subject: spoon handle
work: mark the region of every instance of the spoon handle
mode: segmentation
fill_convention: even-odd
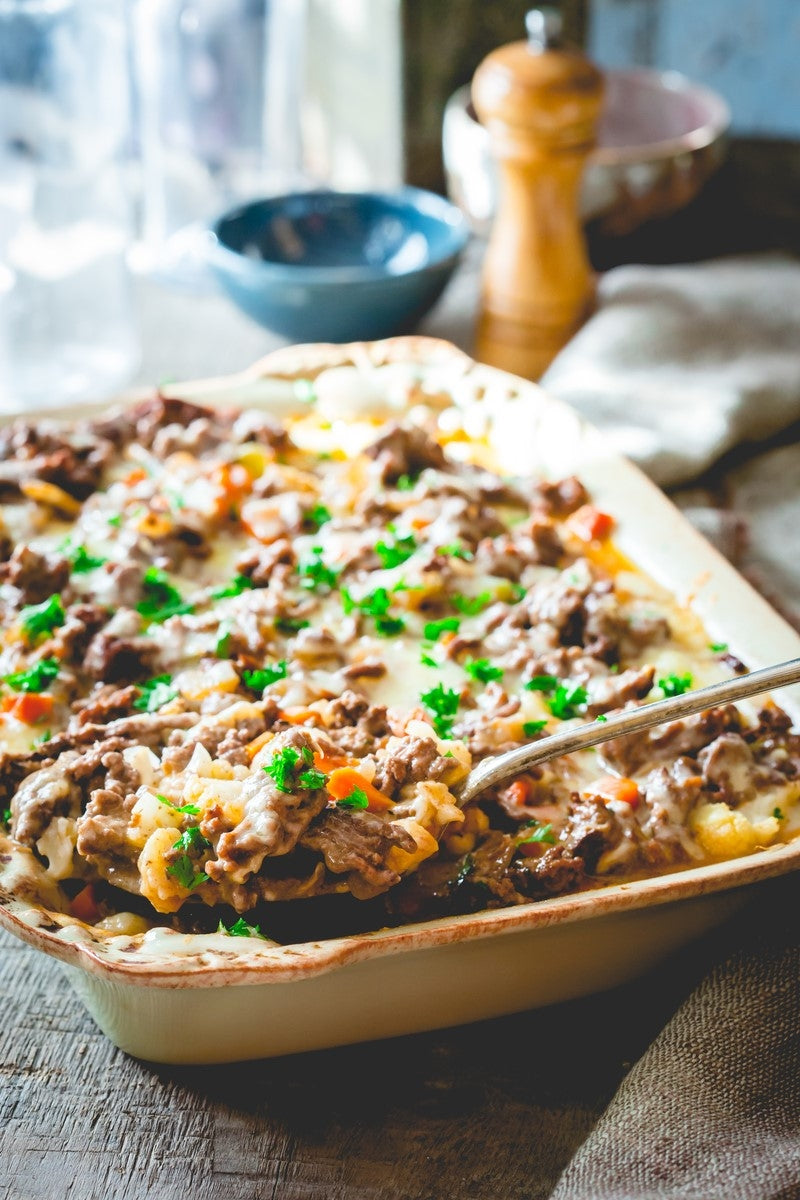
[[[800,657],[687,693],[624,711],[601,722],[596,721],[555,734],[484,760],[470,772],[459,794],[459,803],[463,805],[488,788],[537,764],[552,758],[589,748],[622,735],[638,732],[659,724],[697,714],[713,706],[736,701],[773,689],[800,682]]]

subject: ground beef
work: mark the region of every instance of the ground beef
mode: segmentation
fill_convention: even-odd
[[[365,450],[367,456],[376,461],[380,469],[380,477],[383,483],[396,483],[401,476],[416,476],[427,467],[441,469],[446,468],[447,462],[441,446],[419,427],[393,425]]]
[[[702,749],[722,733],[732,729],[738,731],[741,719],[737,710],[732,706],[708,710],[704,713],[649,730],[612,739],[597,748],[602,760],[612,768],[629,776],[648,764],[668,763],[680,755],[694,756]]]
[[[84,425],[77,424],[67,431],[52,421],[39,420],[34,424],[19,419],[0,431],[0,495],[14,495],[22,482],[37,480],[53,483],[78,500],[84,500],[99,486],[104,469],[111,457],[113,448],[110,442]]]
[[[0,563],[0,583],[12,585],[18,592],[20,599],[18,606],[42,603],[54,594],[62,592],[67,585],[71,569],[68,560],[60,556],[43,554],[22,543],[14,551],[8,561]]]
[[[379,678],[385,675],[387,670],[386,665],[378,659],[367,658],[343,668],[340,673],[345,680],[356,680],[362,678]]]
[[[593,677],[588,685],[587,715],[594,716],[612,709],[622,708],[630,701],[642,700],[652,689],[655,672],[654,666],[648,666],[602,677]]]
[[[379,790],[391,795],[407,784],[431,779],[438,780],[445,774],[452,765],[452,759],[445,758],[439,752],[434,740],[411,737],[396,750],[388,751],[378,759],[374,783]]]
[[[72,704],[72,710],[75,714],[79,725],[90,723],[100,725],[129,715],[133,704],[139,694],[139,689],[132,685],[120,687],[114,684],[105,684],[96,686],[88,696]]]
[[[333,701],[329,709],[327,734],[339,752],[356,757],[363,757],[374,752],[390,734],[386,706],[371,705],[365,697],[348,689],[337,699]]]
[[[140,891],[140,881],[136,862],[138,855],[128,839],[128,830],[140,780],[138,773],[126,763],[121,753],[108,749],[98,760],[104,771],[103,786],[92,789],[85,812],[78,822],[77,833],[77,850],[103,877],[116,886],[135,894]]]
[[[271,776],[263,770],[248,777],[243,784],[242,797],[244,817],[235,828],[220,837],[217,847],[217,859],[208,863],[207,871],[212,880],[219,881],[226,877],[234,883],[243,883],[249,876],[257,873],[266,857],[287,854],[293,849],[311,821],[327,804],[327,794],[324,789],[305,789],[289,792],[280,790]],[[271,747],[276,753],[288,747],[313,753],[317,747],[308,732],[302,729],[292,729],[277,735]]]
[[[11,834],[18,842],[33,847],[55,816],[76,815],[80,811],[81,791],[66,772],[78,756],[75,752],[69,751],[59,757],[57,761],[32,772],[22,780],[11,801]]]
[[[511,873],[514,885],[525,897],[538,900],[579,890],[586,884],[586,872],[584,860],[567,851],[563,846],[542,847],[541,856],[519,858],[514,864]]]
[[[216,718],[206,716],[187,732],[178,729],[170,736],[170,743],[162,756],[164,764],[172,771],[181,771],[187,766],[197,745],[203,746],[213,758],[223,758],[234,765],[250,762],[243,748],[273,725],[280,713],[273,701],[257,714],[240,716],[232,723],[229,713],[226,719],[225,710]]]
[[[337,875],[346,875],[348,890],[359,899],[366,899],[385,891],[399,882],[400,876],[386,864],[386,857],[393,846],[409,852],[415,850],[416,842],[404,828],[367,811],[344,810],[334,807],[326,808],[301,838],[302,845],[321,854],[328,870]]]
[[[572,475],[559,481],[551,483],[542,483],[536,486],[535,497],[537,504],[547,512],[560,517],[568,515],[589,501],[589,496],[581,481]]]
[[[141,619],[133,610],[120,610],[106,629],[96,634],[89,643],[83,663],[83,670],[94,679],[113,683],[139,680],[157,675],[158,646],[152,639],[140,633]]]
[[[617,845],[622,836],[622,829],[616,816],[599,797],[588,795],[574,797],[568,806],[567,821],[560,840],[562,848],[570,857],[582,859],[588,871],[593,871],[602,853]]]
[[[265,587],[269,585],[278,566],[294,567],[296,556],[291,542],[286,538],[280,538],[269,545],[250,550],[236,562],[236,572],[250,579],[255,587]]]

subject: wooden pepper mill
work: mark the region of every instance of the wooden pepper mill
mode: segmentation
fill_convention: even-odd
[[[594,306],[594,285],[579,214],[579,188],[585,163],[592,147],[603,94],[602,75],[584,55],[560,46],[561,20],[555,9],[540,9],[527,14],[528,39],[495,50],[480,65],[471,84],[474,107],[487,130],[500,175],[499,203],[486,254],[476,349],[477,359],[530,379],[538,379],[560,349],[578,329]]]

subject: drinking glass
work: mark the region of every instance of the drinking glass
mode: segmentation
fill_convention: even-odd
[[[129,379],[136,366],[138,351],[126,254],[130,240],[131,217],[124,161],[129,150],[130,80],[127,39],[121,9],[107,0],[0,0],[0,409],[61,406],[73,400],[98,398]]]

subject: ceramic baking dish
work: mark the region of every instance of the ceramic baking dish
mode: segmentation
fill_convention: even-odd
[[[469,1022],[580,996],[625,982],[730,915],[746,901],[746,885],[800,867],[800,840],[767,848],[748,857],[514,908],[437,920],[374,933],[280,947],[219,934],[185,935],[159,928],[137,938],[102,935],[57,911],[55,888],[31,856],[0,837],[0,924],[33,946],[59,959],[98,1025],[119,1047],[138,1057],[159,1062],[208,1063],[275,1055]],[[447,343],[421,338],[399,338],[369,345],[297,347],[275,353],[242,375],[171,387],[170,392],[202,402],[260,406],[285,413],[297,404],[289,380],[335,365],[355,365],[367,380],[375,365],[412,361],[428,385],[480,389],[490,437],[508,472],[578,473],[599,505],[618,518],[617,546],[697,613],[714,639],[724,640],[751,668],[800,654],[800,638],[694,530],[663,495],[633,465],[613,455],[598,433],[534,385],[475,363]],[[781,693],[781,702],[796,717],[800,710],[800,691]]]

